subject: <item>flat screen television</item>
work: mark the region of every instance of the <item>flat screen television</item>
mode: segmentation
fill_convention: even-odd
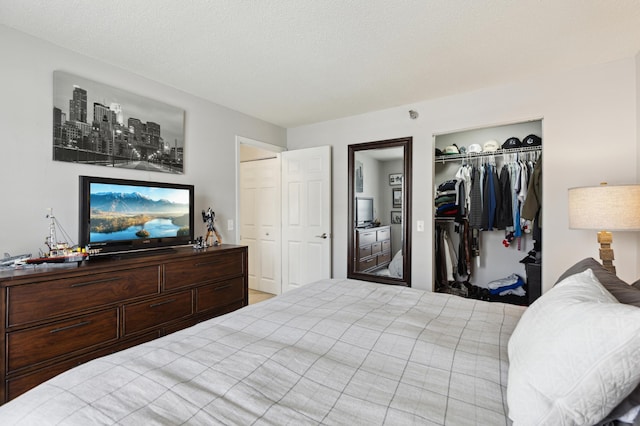
[[[365,197],[357,197],[356,200],[356,210],[355,208],[356,216],[355,218],[357,227],[364,227],[371,226],[374,219],[374,215],[373,198]]]
[[[194,185],[118,179],[101,177],[80,176],[80,192],[79,245],[86,248],[91,256],[120,253],[128,253],[190,244],[194,239]]]

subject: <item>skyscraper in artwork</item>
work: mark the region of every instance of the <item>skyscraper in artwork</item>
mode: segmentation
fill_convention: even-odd
[[[87,91],[77,86],[74,86],[73,94],[73,98],[69,102],[69,121],[78,121],[83,123],[87,123]]]

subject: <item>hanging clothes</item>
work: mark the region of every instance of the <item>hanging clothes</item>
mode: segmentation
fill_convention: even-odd
[[[471,175],[472,171],[472,167],[467,164],[463,164],[456,173],[456,178],[464,184],[464,201],[460,199],[460,203],[463,207],[465,214],[470,210],[470,199],[471,197],[470,190],[472,186],[472,179]]]
[[[499,182],[499,191],[501,195],[500,203],[497,205],[496,218],[496,228],[499,229],[512,230],[513,226],[512,192],[511,180],[509,166],[503,166],[500,171]]]
[[[512,192],[513,231],[515,239],[521,237],[520,216],[520,202],[518,198],[518,195],[520,191],[521,180],[520,177],[522,169],[522,164],[519,162],[514,162],[509,165],[511,173],[510,174],[511,178]]]
[[[470,227],[476,229],[481,229],[482,225],[482,212],[483,208],[482,191],[482,182],[481,169],[478,167],[473,167],[471,173],[470,203],[468,217]]]
[[[538,213],[542,206],[542,159],[540,158],[536,161],[530,181],[526,199],[523,204],[522,213],[522,217],[533,221]],[[538,220],[538,224],[541,228],[541,224]]]
[[[436,288],[440,288],[447,285],[447,275],[445,253],[444,234],[445,230],[443,226],[436,222],[435,233],[435,270]]]
[[[522,215],[527,198],[534,198],[533,179],[535,168],[541,166],[537,159],[537,153],[521,153],[494,154],[466,160],[456,169],[455,178],[442,182],[437,186],[435,199],[436,219],[435,265],[437,282],[449,287],[453,283],[470,283],[473,269],[480,266],[482,233],[486,231],[501,230],[505,232],[505,239],[501,242],[507,247],[515,247],[519,250],[525,245],[523,228],[528,227],[527,232],[532,228],[529,218]]]
[[[489,163],[486,168],[484,187],[482,221],[482,229],[490,231],[494,229],[496,216],[496,210],[497,206],[500,202],[500,194],[496,190],[499,186],[497,174],[495,165]]]

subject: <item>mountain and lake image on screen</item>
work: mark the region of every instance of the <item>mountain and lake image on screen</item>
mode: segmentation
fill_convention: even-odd
[[[189,191],[184,189],[141,186],[116,185],[101,183],[92,183],[90,190],[90,235],[89,240],[91,244],[98,244],[102,242],[117,240],[130,240],[150,238],[164,238],[186,236],[190,236],[190,206]]]

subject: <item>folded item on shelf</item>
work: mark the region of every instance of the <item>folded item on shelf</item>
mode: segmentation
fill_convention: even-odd
[[[500,296],[513,295],[517,296],[521,296],[521,297],[526,295],[526,290],[521,286],[518,287],[510,289],[508,289],[499,293]]]
[[[455,203],[456,201],[456,195],[454,194],[447,194],[445,195],[441,195],[437,197],[436,198],[434,202],[436,207],[438,207],[445,204],[451,203]]]
[[[457,215],[459,211],[459,207],[457,204],[453,203],[448,203],[438,207],[436,210],[436,216],[453,216]]]
[[[518,274],[512,274],[507,277],[491,281],[487,284],[490,294],[499,294],[508,290],[514,289],[520,287],[524,286],[524,281]]]
[[[455,179],[451,179],[443,182],[438,186],[437,191],[441,193],[441,192],[455,190],[457,189],[457,182],[459,182]]]

